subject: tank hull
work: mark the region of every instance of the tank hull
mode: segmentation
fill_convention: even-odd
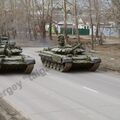
[[[42,62],[44,65],[46,67],[57,70],[63,72],[68,72],[72,70],[87,71],[94,71],[92,72],[96,71],[99,67],[101,62],[101,59],[100,58],[88,55],[81,55],[71,56],[61,55],[57,55],[51,52],[41,51],[39,55],[40,55]]]
[[[0,73],[11,73],[9,72],[23,73],[30,74],[32,71],[34,67],[35,61],[35,60],[28,56],[18,55],[20,56],[14,56],[10,57],[6,56],[2,57],[4,56],[0,57]]]

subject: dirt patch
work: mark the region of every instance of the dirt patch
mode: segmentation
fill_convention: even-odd
[[[29,120],[24,117],[11,106],[6,102],[2,99],[0,97],[0,120]]]
[[[101,57],[102,61],[100,68],[100,69],[105,70],[111,70],[120,72],[120,44],[114,44],[110,45],[106,45],[100,46],[96,46],[95,50],[97,51],[96,54],[97,55]]]

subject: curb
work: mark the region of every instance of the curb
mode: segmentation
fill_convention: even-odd
[[[30,120],[28,119],[27,119],[24,117],[17,111],[15,109],[2,99],[0,99],[0,120]]]

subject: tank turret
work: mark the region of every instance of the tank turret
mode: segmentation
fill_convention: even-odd
[[[82,49],[81,48],[81,44],[80,43],[74,46],[72,46],[60,47],[52,48],[51,51],[57,54],[65,54],[63,55],[72,54],[81,54],[85,51]]]

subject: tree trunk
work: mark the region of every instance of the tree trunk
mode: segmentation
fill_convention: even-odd
[[[64,31],[65,43],[69,42],[68,41],[67,34],[67,11],[66,2],[68,1],[64,0]]]
[[[45,11],[44,7],[45,3],[44,5],[44,0],[42,0],[42,20],[41,25],[42,37],[43,39],[46,38],[46,32],[45,25],[46,27],[45,15]]]
[[[41,35],[43,39],[46,38],[46,28],[45,30],[46,23],[44,19],[41,21],[41,28],[40,26],[41,30]]]
[[[50,17],[49,30],[49,35],[51,41],[52,39],[52,14],[53,4],[53,0],[50,0]]]
[[[78,42],[80,42],[80,38],[78,26],[78,18],[77,9],[77,5],[76,0],[74,0],[74,7],[75,19],[76,27],[76,31]]]
[[[52,39],[52,23],[50,19],[49,28],[49,37],[51,41]],[[50,18],[51,20],[51,17]]]
[[[89,13],[91,25],[91,32],[92,30],[91,38],[92,50],[94,50],[94,29],[93,25],[94,27],[93,22],[92,13],[92,9],[91,0],[89,0],[89,7],[90,9]]]
[[[120,27],[118,31],[119,31],[119,39],[120,37]]]

